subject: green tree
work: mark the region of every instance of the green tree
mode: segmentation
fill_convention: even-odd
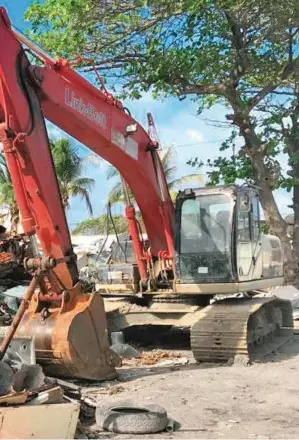
[[[15,199],[13,188],[10,176],[4,154],[1,151],[0,156],[0,205],[7,206],[9,213],[11,228],[11,233],[16,235],[20,219],[18,206]]]
[[[176,156],[175,155],[175,151],[173,147],[169,147],[162,150],[160,154],[161,162],[165,173],[166,179],[171,197],[174,202],[177,194],[177,189],[180,185],[187,184],[193,182],[203,184],[203,177],[199,174],[188,174],[183,176],[179,178],[176,178],[177,172],[177,167],[175,163]],[[125,203],[122,184],[120,179],[118,170],[111,165],[108,167],[107,178],[109,180],[118,177],[116,182],[110,192],[108,196],[107,202],[110,202],[111,205],[119,203]],[[130,193],[130,198],[133,199],[133,195],[134,194]]]
[[[76,235],[81,234],[91,235],[106,234],[108,229],[109,231],[113,231],[113,226],[110,216],[107,220],[107,215],[100,215],[99,217],[91,218],[85,220],[81,222],[73,229],[72,233]],[[123,233],[128,231],[127,221],[125,217],[118,215],[113,215],[113,220],[117,233]]]
[[[89,155],[84,158],[80,157],[68,139],[61,139],[55,142],[52,140],[50,143],[54,161],[56,174],[58,179],[64,208],[69,210],[70,204],[70,198],[73,196],[80,196],[86,203],[90,215],[93,214],[90,198],[90,192],[95,183],[93,179],[82,176],[83,169],[85,162],[94,162]],[[0,153],[0,204],[8,207],[11,225],[11,232],[16,234],[20,220],[19,209],[15,198],[14,191],[6,161],[4,153]]]
[[[83,168],[87,158],[81,158],[68,139],[60,139],[55,142],[51,142],[51,148],[55,166],[56,173],[59,183],[63,206],[66,210],[70,208],[70,198],[74,196],[80,196],[85,202],[90,215],[93,215],[93,211],[90,199],[90,193],[95,183],[94,179],[87,177],[82,177]]]
[[[283,0],[196,0],[163,1],[155,0],[149,2],[138,0],[100,2],[93,0],[46,0],[41,4],[35,2],[28,10],[25,17],[33,22],[31,36],[52,52],[71,59],[79,55],[92,56],[98,69],[104,75],[113,76],[122,82],[124,95],[138,99],[143,92],[151,90],[155,96],[178,96],[182,98],[189,96],[197,103],[199,113],[218,102],[227,108],[226,117],[234,131],[242,138],[243,144],[240,150],[241,167],[250,168],[250,178],[260,189],[260,198],[271,233],[278,235],[282,241],[287,262],[294,261],[290,241],[287,235],[287,226],[282,217],[272,192],[278,185],[277,173],[273,169],[277,156],[273,142],[268,142],[271,137],[264,125],[260,131],[255,113],[260,105],[267,99],[273,100],[279,94],[287,94],[290,86],[298,82],[299,8],[298,0],[289,0],[287,7]],[[298,177],[293,167],[292,184],[296,185]],[[296,257],[299,262],[299,249],[295,249]],[[292,168],[293,159],[289,162]],[[228,162],[227,169],[231,172]]]
[[[262,145],[265,150],[264,162],[268,170],[267,181],[272,190],[282,188],[293,195],[290,207],[294,212],[294,222],[292,238],[292,245],[295,264],[291,264],[291,270],[295,271],[292,277],[293,281],[297,282],[296,277],[299,249],[299,90],[297,84],[290,85],[288,91],[283,93],[283,99],[275,99],[268,97],[257,106],[256,123],[260,136],[263,141]],[[251,184],[255,184],[255,176],[248,156],[244,151],[244,147],[237,146],[238,134],[234,129],[230,138],[221,145],[220,152],[226,153],[226,156],[221,155],[205,164],[196,157],[187,162],[192,166],[201,168],[206,164],[209,185],[216,185],[220,183],[231,184],[239,180]],[[269,222],[264,229],[271,233]]]

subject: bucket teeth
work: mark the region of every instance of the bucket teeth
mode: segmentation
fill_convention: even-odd
[[[215,303],[202,310],[199,320],[191,327],[191,346],[195,360],[199,362],[217,362],[226,361],[239,355],[245,356],[251,361],[258,359],[278,348],[290,338],[293,333],[293,322],[291,302],[274,297],[269,298],[235,299],[226,299]]]

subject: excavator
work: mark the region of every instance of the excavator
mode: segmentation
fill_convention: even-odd
[[[9,330],[0,348],[1,359],[13,335],[34,336],[37,361],[52,375],[100,380],[114,377],[121,359],[110,349],[106,313],[109,317],[109,299],[127,302],[129,311],[135,300],[136,311],[133,322],[123,306],[121,328],[144,320],[149,311],[166,322],[181,321],[193,311],[194,321],[191,327],[191,345],[195,359],[199,361],[226,359],[238,354],[249,355],[252,348],[293,326],[291,303],[274,297],[255,297],[260,290],[283,284],[283,255],[281,243],[277,237],[262,235],[260,231],[258,193],[256,189],[244,186],[187,189],[179,193],[174,208],[158,152],[159,145],[140,124],[135,121],[122,103],[109,93],[94,67],[101,88],[95,87],[76,71],[79,62],[84,61],[92,65],[92,61],[79,59],[71,63],[61,58],[55,59],[13,27],[5,9],[0,7],[0,136],[20,214],[24,234],[30,242],[32,255],[23,259],[22,265],[31,275],[31,280]],[[124,261],[128,272],[117,268],[120,262],[111,261],[97,291],[89,293],[80,279],[60,194],[45,123],[45,118],[117,168],[121,174],[126,201],[125,209],[133,258]],[[129,189],[133,194],[142,216],[147,238],[143,239]],[[214,301],[217,295],[230,296],[239,292],[247,293],[241,297]],[[147,304],[140,306],[138,302],[145,299]]]

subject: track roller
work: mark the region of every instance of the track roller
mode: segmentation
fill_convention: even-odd
[[[239,355],[244,355],[251,361],[261,358],[277,349],[290,338],[293,333],[293,323],[292,306],[290,302],[276,297],[268,298],[231,298],[218,301],[202,310],[200,318],[191,328],[191,346],[195,360],[199,362],[222,362]]]

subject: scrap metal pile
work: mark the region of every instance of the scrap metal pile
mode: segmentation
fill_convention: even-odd
[[[31,257],[30,243],[27,237],[23,234],[16,235],[12,236],[5,232],[1,231],[3,228],[0,224],[0,275],[0,279],[28,279],[28,276],[23,269],[22,263],[25,257]]]
[[[45,376],[41,366],[35,363],[34,348],[34,343],[33,339],[25,341],[20,338],[14,338],[3,359],[0,363],[0,415],[2,422],[0,429],[0,438],[74,438],[79,424],[79,413],[84,418],[89,405],[83,401],[79,387],[68,382]],[[94,408],[89,408],[92,412],[94,413]],[[43,422],[37,424],[38,419]]]

